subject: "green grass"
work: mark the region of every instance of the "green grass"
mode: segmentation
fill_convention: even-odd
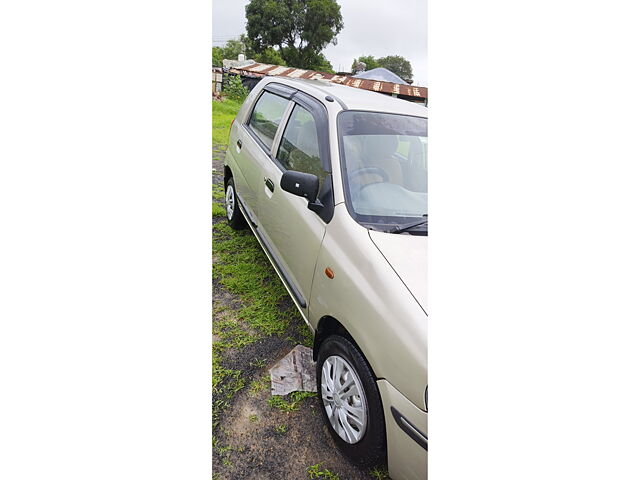
[[[212,365],[212,391],[215,397],[212,406],[212,428],[215,430],[219,423],[223,409],[229,406],[231,400],[235,394],[244,387],[245,381],[241,376],[242,372],[238,370],[227,369],[222,366],[222,359],[219,351],[216,351],[216,344],[214,347]]]
[[[298,332],[302,339],[301,344],[310,348],[313,348],[314,339],[314,335],[312,331],[309,327],[305,322],[300,322],[297,327]],[[225,214],[226,216],[226,211]]]
[[[279,424],[281,425],[277,425],[274,427],[274,431],[279,434],[282,435],[286,432],[288,428],[287,425],[283,424]]]
[[[292,321],[299,318],[295,307],[281,308],[282,302],[288,295],[285,288],[274,273],[271,265],[250,230],[234,231],[224,221],[214,224],[212,253],[215,258],[212,275],[225,289],[239,300],[240,308],[227,315],[228,307],[221,305],[214,305],[215,318],[212,328],[216,339],[212,347],[213,429],[215,433],[223,412],[230,404],[234,395],[245,386],[246,382],[240,370],[229,369],[224,366],[224,355],[230,349],[241,349],[266,336],[283,334]],[[226,213],[222,203],[224,194],[221,186],[215,185],[213,189],[212,213],[214,217],[225,217]],[[263,377],[251,385],[250,392],[256,392],[269,389],[268,379]],[[266,363],[261,359],[255,359],[256,365],[264,367]],[[214,442],[218,441],[214,435]]]
[[[250,230],[236,231],[230,228],[225,220],[213,224],[213,237],[212,254],[214,258],[212,277],[225,290],[234,296],[239,308],[213,302],[214,319],[212,328],[215,340],[212,346],[213,434],[214,451],[226,466],[230,462],[226,447],[219,447],[218,432],[223,433],[219,428],[222,413],[231,403],[235,394],[246,386],[246,381],[241,370],[230,369],[225,366],[225,358],[230,349],[240,350],[262,338],[272,335],[282,335],[293,322],[295,326],[294,336],[300,337],[305,345],[312,345],[312,335],[300,318],[296,308],[289,302],[289,307],[283,308],[284,300],[288,298],[288,294],[254,236]],[[213,102],[213,143],[223,144],[227,142],[229,127],[240,106],[238,101]],[[223,186],[215,183],[212,188],[212,216],[217,220],[226,217]],[[297,392],[278,405],[286,411],[296,410],[307,395],[303,392]],[[249,393],[255,395],[270,388],[270,378],[268,374],[252,382],[249,387]],[[267,365],[263,358],[255,358],[250,363],[251,367],[263,368]],[[250,422],[257,421],[257,416],[250,416]],[[294,344],[299,342],[292,338]]]
[[[288,294],[277,276],[273,274],[272,267],[250,230],[234,231],[225,222],[214,224],[213,231],[213,254],[218,259],[213,266],[213,275],[226,290],[240,298],[242,306],[237,313],[238,318],[263,335],[283,334],[293,318],[297,318],[295,307],[291,306],[283,312],[280,308],[282,301]]]
[[[301,403],[307,398],[311,398],[316,396],[316,394],[312,392],[302,392],[296,391],[286,396],[291,400],[289,401],[283,396],[271,396],[268,400],[268,405],[273,408],[276,408],[284,412],[290,412],[295,411],[299,409]]]
[[[222,102],[212,101],[212,139],[214,144],[228,145],[228,140],[230,127],[242,103],[231,99],[226,99]]]
[[[212,216],[215,217],[222,217],[226,216],[226,212],[225,207],[219,204],[213,202],[212,207]]]
[[[259,368],[263,368],[266,366],[266,362],[265,359],[258,359],[256,358],[249,363],[250,366]]]
[[[220,339],[212,344],[212,390],[214,397],[212,406],[213,424],[213,430],[217,427],[223,410],[229,405],[234,395],[245,386],[245,381],[240,370],[228,369],[223,366],[223,354],[225,350],[232,348],[241,348],[255,341],[255,337],[241,327],[237,320],[233,318],[227,318],[212,323],[212,332]]]
[[[323,462],[307,467],[307,473],[309,474],[309,478],[312,479],[321,478],[329,480],[340,480],[340,477],[336,474],[332,472],[325,468],[324,470],[320,470],[320,466],[321,466]]]
[[[213,425],[214,431],[218,424],[223,410],[229,405],[234,395],[246,385],[241,371],[223,367],[224,352],[232,348],[240,349],[249,345],[264,336],[283,333],[296,314],[294,306],[282,312],[278,306],[287,293],[277,277],[272,274],[272,268],[256,240],[250,231],[235,232],[225,222],[214,225],[213,255],[218,258],[213,266],[213,275],[229,293],[237,295],[242,305],[233,318],[216,319],[213,323],[213,333],[218,339],[212,346],[213,362],[212,369],[214,401],[213,406]],[[220,216],[225,216],[224,210],[221,206]],[[225,310],[213,308],[217,311]]]
[[[316,392],[299,391],[294,391],[296,392],[292,392],[289,396],[294,402],[300,402],[308,398],[313,398],[316,396]]]
[[[213,200],[215,200],[224,201],[225,195],[224,190],[224,186],[221,184],[214,184],[212,187],[212,196]]]
[[[249,391],[252,396],[256,396],[263,391],[268,391],[270,388],[271,382],[269,373],[264,375],[257,380],[253,380],[249,387]]]
[[[387,480],[389,479],[388,472],[386,469],[380,467],[376,467],[374,468],[367,473],[377,480]]]

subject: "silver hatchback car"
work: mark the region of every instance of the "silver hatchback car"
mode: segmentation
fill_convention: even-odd
[[[227,218],[232,228],[250,226],[304,319],[314,333],[314,358],[317,362],[317,388],[322,414],[336,444],[353,462],[372,466],[387,457],[390,476],[395,480],[427,478],[427,321],[426,306],[427,222],[427,109],[423,106],[364,90],[321,81],[266,77],[254,87],[232,124],[224,170]]]

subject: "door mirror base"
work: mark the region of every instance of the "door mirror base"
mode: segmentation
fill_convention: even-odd
[[[318,214],[322,212],[325,207],[323,203],[316,199],[314,202],[309,202],[307,206],[308,209]]]

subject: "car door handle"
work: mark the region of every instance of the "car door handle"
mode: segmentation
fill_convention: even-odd
[[[264,179],[265,185],[266,185],[268,189],[272,192],[274,192],[274,183],[271,179],[265,178]]]
[[[240,150],[242,147],[242,140],[240,139],[237,140],[237,145]]]

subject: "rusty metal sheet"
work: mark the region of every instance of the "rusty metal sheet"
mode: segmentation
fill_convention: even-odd
[[[382,81],[358,78],[327,73],[310,70],[298,69],[289,67],[258,63],[245,66],[232,68],[233,73],[247,74],[257,76],[280,76],[292,78],[315,79],[324,79],[336,83],[367,90],[399,95],[404,95],[421,99],[426,99],[428,94],[427,88]]]

